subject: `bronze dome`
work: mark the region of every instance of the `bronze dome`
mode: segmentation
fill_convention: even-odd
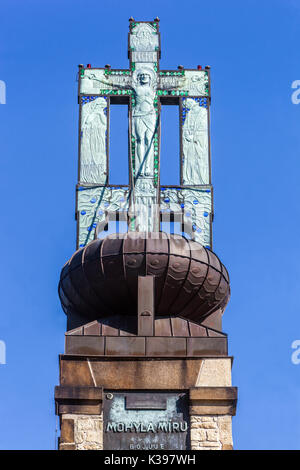
[[[173,315],[183,317],[200,322],[220,308],[224,309],[229,299],[230,294],[229,277],[226,269],[215,254],[198,243],[177,235],[171,235],[163,232],[147,234],[147,238],[141,233],[129,233],[116,236],[111,235],[102,240],[91,241],[86,247],[76,251],[62,269],[59,285],[59,295],[65,313],[75,313],[92,320],[109,315],[137,315],[137,292],[138,276],[151,275],[155,276],[155,315]]]

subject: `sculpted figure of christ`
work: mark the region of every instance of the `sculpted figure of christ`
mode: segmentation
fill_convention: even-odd
[[[136,84],[134,88],[136,101],[135,107],[133,109],[133,134],[136,140],[136,177],[140,175],[145,176],[152,176],[154,168],[154,149],[152,143],[156,125],[156,116],[153,102],[155,97],[155,91],[152,85],[150,73],[145,69],[140,71],[137,75]]]
[[[153,138],[156,127],[156,115],[154,106],[155,90],[155,75],[153,70],[149,67],[145,66],[134,72],[131,82],[124,85],[114,82],[114,76],[104,80],[98,78],[94,75],[90,75],[89,78],[102,83],[108,85],[121,89],[133,89],[135,97],[135,103],[132,114],[132,131],[136,144],[136,159],[135,178],[142,176],[153,176],[154,170],[154,153]]]

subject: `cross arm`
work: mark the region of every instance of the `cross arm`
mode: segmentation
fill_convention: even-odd
[[[193,96],[197,97],[204,96],[210,96],[210,84],[209,69],[203,70],[186,70],[172,71],[162,70],[159,72],[158,95],[161,96]]]
[[[125,91],[125,94],[132,94],[131,77],[131,72],[128,70],[94,69],[89,68],[85,69],[82,68],[80,73],[79,92],[80,94],[97,95],[113,95],[118,94],[118,91]]]

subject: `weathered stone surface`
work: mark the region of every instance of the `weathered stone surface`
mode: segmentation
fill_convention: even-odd
[[[102,405],[102,387],[78,386],[57,386],[55,389],[56,412],[60,415],[73,414],[77,415],[82,414],[88,414],[93,415],[101,413]]]
[[[151,360],[142,358],[119,359],[107,358],[90,360],[83,358],[64,355],[60,357],[60,365],[61,385],[79,386],[98,386],[110,389],[173,389],[180,390],[195,387],[201,364],[203,359],[190,358],[180,359],[161,359],[159,358]]]
[[[225,446],[231,446],[232,448],[232,420],[230,416],[219,416],[218,419],[218,423],[220,431],[222,445]]]
[[[207,450],[211,451],[216,450],[221,450],[223,449],[219,446],[215,446],[211,447],[213,446],[210,447],[200,446],[196,449],[199,450],[203,450],[207,451]]]
[[[74,441],[74,420],[73,418],[71,419],[63,419],[62,422],[61,427],[61,431],[60,440],[62,444],[65,443],[73,443]]]
[[[89,415],[91,416],[83,415],[74,414],[70,415],[62,415],[62,431],[64,428],[64,422],[68,426],[72,420],[74,424],[73,431],[73,436],[74,442],[68,444],[61,442],[60,446],[60,450],[103,450],[103,419],[102,415]]]
[[[196,428],[191,428],[191,432],[192,438],[195,442],[201,441],[205,441],[207,437],[205,430]]]
[[[208,429],[206,432],[206,436],[208,441],[213,441],[215,442],[219,440],[219,429]]]
[[[213,422],[204,422],[200,424],[200,427],[204,429],[217,429],[217,423]]]
[[[226,387],[231,386],[231,371],[232,361],[230,357],[225,358],[205,358],[202,363],[197,380],[196,385],[198,387],[203,386]]]
[[[62,420],[61,431],[60,450],[103,450],[103,415],[92,415],[66,414],[61,416]],[[191,450],[232,450],[233,446],[232,439],[231,416],[219,416],[214,415],[210,416],[191,416],[190,421],[191,435],[190,433]]]
[[[232,450],[232,433],[231,420],[235,412],[237,397],[237,388],[231,386],[231,358],[154,358],[150,360],[146,358],[87,358],[63,355],[61,359],[61,385],[56,392],[57,410],[62,420],[60,449],[95,450],[103,449],[103,419],[101,414],[102,402],[102,388],[121,390],[178,390],[189,389],[190,441],[192,450]]]
[[[191,422],[191,450],[231,450],[233,447],[232,439],[231,420],[232,420],[231,416],[215,416],[191,416],[190,420]]]
[[[237,387],[221,387],[202,386],[190,388],[190,415],[197,415],[201,416],[214,415],[235,415],[237,399]]]
[[[59,446],[59,450],[76,450],[76,447],[74,443],[61,443]]]

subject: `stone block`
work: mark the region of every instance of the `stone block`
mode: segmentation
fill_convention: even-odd
[[[190,388],[190,415],[197,415],[201,416],[214,415],[234,415],[236,410],[237,395],[237,391],[236,387],[222,387],[200,386],[201,387]]]
[[[196,428],[197,429],[191,429],[191,440],[199,442],[200,441],[205,441],[206,439],[206,432],[205,430]]]
[[[217,423],[213,421],[208,421],[206,422],[202,422],[200,426],[201,426],[202,429],[208,429],[206,430],[213,429],[217,429]]]
[[[217,446],[209,446],[211,447],[204,446],[200,446],[196,449],[194,450],[199,450],[199,451],[203,450],[207,451],[222,450],[221,446],[219,445]]]
[[[203,363],[198,376],[196,386],[199,387],[203,386],[212,387],[231,387],[231,357],[225,358],[207,358],[203,359]]]
[[[188,389],[195,386],[202,361],[202,359],[196,358],[157,358],[150,360],[147,358],[121,358],[123,359],[109,357],[96,359],[89,361],[86,358],[72,357],[64,355],[60,357],[60,369],[61,385],[68,385],[72,386],[81,385],[86,385],[90,386],[98,384],[108,389],[151,389],[172,389],[181,390]]]
[[[93,415],[89,416],[83,415],[74,415],[74,435],[75,445],[77,450],[99,450],[103,449],[103,420],[102,415]]]
[[[61,444],[66,443],[74,443],[74,419],[62,419],[61,425],[61,429],[60,440]]]
[[[220,430],[220,438],[223,446],[227,445],[232,446],[232,420],[231,416],[219,416],[218,419],[218,426]]]
[[[219,441],[219,430],[217,429],[207,429],[206,432],[207,440],[210,441],[215,441],[213,442]]]
[[[76,447],[74,443],[60,443],[59,448],[59,450],[76,450]]]

